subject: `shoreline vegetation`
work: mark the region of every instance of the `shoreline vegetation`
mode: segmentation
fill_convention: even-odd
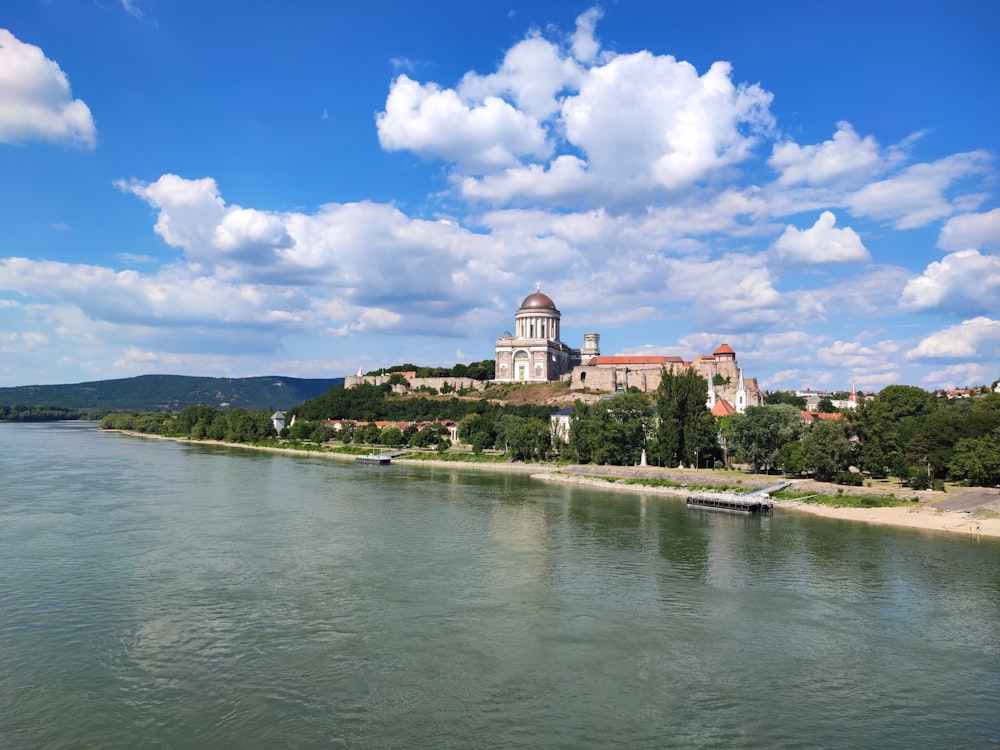
[[[1000,493],[996,493],[996,501],[974,510],[943,510],[931,504],[956,494],[929,490],[917,491],[905,488],[838,488],[837,494],[829,494],[830,486],[809,480],[791,479],[792,487],[773,497],[776,509],[807,514],[837,520],[907,528],[965,536],[1000,539]],[[395,463],[443,468],[528,474],[534,480],[582,485],[626,493],[685,497],[693,491],[708,489],[745,491],[767,486],[779,481],[778,477],[731,471],[561,464],[510,461],[487,455],[455,454],[453,459],[438,453],[422,453],[410,450],[402,457],[392,458]],[[297,456],[353,461],[356,456],[379,451],[376,447],[363,450],[309,449],[292,445],[258,445],[152,434],[128,430],[105,430],[128,436],[244,450],[252,450]]]

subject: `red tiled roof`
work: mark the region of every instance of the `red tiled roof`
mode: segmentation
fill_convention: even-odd
[[[714,356],[725,355],[735,355],[734,351],[727,343],[723,343],[713,352]]]
[[[801,411],[801,418],[806,422],[810,422],[818,420],[841,420],[845,418],[842,413],[825,413],[806,411]]]
[[[714,417],[720,417],[735,413],[736,411],[735,407],[730,403],[724,399],[717,399],[711,411]]]
[[[664,364],[669,360],[663,356],[598,356],[591,360],[591,364],[606,365],[651,364]]]

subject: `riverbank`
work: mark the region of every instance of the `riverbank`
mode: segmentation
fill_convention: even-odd
[[[637,494],[685,497],[692,491],[683,487],[665,487],[626,483],[630,479],[650,478],[703,485],[731,486],[735,484],[748,491],[774,484],[776,478],[728,473],[723,475],[703,470],[660,469],[655,467],[619,467],[584,465],[564,465],[514,462],[478,462],[437,459],[417,459],[395,458],[392,463],[439,468],[528,474],[535,480],[582,485],[607,490]],[[775,507],[780,511],[799,512],[836,520],[909,528],[975,537],[1000,538],[1000,493],[995,504],[971,511],[942,510],[930,504],[946,497],[940,492],[906,490],[905,497],[918,497],[918,502],[907,506],[865,508],[837,507],[794,500],[775,500]],[[146,434],[132,431],[114,431],[124,435],[193,444],[353,462],[356,456],[352,454],[271,446],[258,446]],[[831,494],[831,486],[798,479],[796,485],[811,488],[823,494]],[[852,494],[863,494],[865,490],[851,489]]]
[[[840,507],[794,500],[774,500],[775,508],[780,511],[798,512],[837,520],[916,529],[975,537],[986,537],[1000,539],[1000,492],[995,503],[973,511],[956,511],[937,508],[930,504],[944,499],[943,493],[930,491],[918,492],[909,490],[904,493],[892,493],[904,497],[918,497],[918,502],[911,505],[872,508]],[[658,487],[639,484],[625,484],[622,479],[657,476],[664,479],[709,484],[713,477],[692,471],[643,470],[630,467],[573,466],[534,475],[537,480],[569,483],[642,494],[657,494],[685,497],[691,494],[691,490],[681,487]],[[741,486],[748,491],[775,483],[775,478],[740,477]],[[793,480],[794,484],[829,495],[832,487],[807,480]],[[735,479],[715,478],[719,484],[732,483]],[[857,489],[853,494],[865,494]]]

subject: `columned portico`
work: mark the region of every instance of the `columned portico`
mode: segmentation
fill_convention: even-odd
[[[496,342],[496,380],[500,382],[546,382],[559,379],[580,362],[580,351],[569,347],[560,340],[560,326],[561,314],[551,299],[536,287],[536,292],[525,298],[515,315],[515,334],[505,333]],[[591,334],[591,346],[596,349],[597,334]]]

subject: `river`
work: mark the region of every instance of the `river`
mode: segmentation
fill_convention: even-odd
[[[882,528],[780,512],[763,519],[687,508],[681,499],[532,481],[528,476],[415,466],[363,467],[336,461],[143,439],[98,431],[93,423],[0,424],[0,748],[908,748],[988,748],[1000,745],[1000,543],[924,532]]]

